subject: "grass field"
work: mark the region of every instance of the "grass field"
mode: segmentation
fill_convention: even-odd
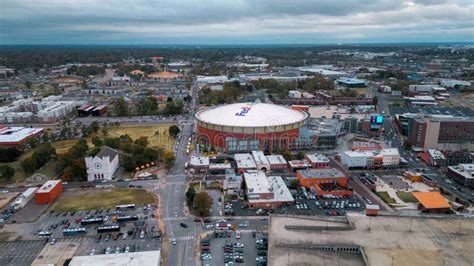
[[[382,192],[376,192],[376,193],[382,200],[388,204],[394,204],[396,203],[395,199],[391,198],[388,193],[389,192],[384,191]]]
[[[117,205],[124,204],[135,204],[138,206],[142,206],[146,204],[156,204],[157,202],[156,196],[152,193],[142,189],[125,188],[125,189],[90,190],[86,190],[74,195],[62,195],[49,209],[59,212],[68,211],[88,210],[106,208],[113,208]]]
[[[399,198],[406,203],[415,203],[417,202],[415,198],[412,194],[411,192],[400,191],[396,192],[396,193]]]
[[[149,125],[128,127],[124,126],[111,128],[109,130],[109,135],[115,137],[127,134],[134,140],[144,136],[148,138],[149,145],[152,147],[161,147],[168,150],[172,150],[175,143],[175,139],[169,136],[168,129],[172,124],[163,124],[159,125]]]

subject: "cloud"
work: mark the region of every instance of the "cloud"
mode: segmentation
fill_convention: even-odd
[[[253,1],[249,0],[220,1],[214,0],[187,0],[165,1],[138,0],[132,1],[92,0],[34,0],[2,0],[0,4],[0,43],[7,44],[24,43],[28,44],[43,43],[51,44],[132,43],[158,44],[165,43],[273,43],[369,42],[382,41],[474,41],[473,33],[474,23],[472,16],[474,12],[474,2],[463,0],[418,0],[408,1],[386,0],[347,0],[343,1],[323,0],[302,0],[298,1],[268,0]]]

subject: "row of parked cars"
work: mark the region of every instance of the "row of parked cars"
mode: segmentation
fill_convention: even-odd
[[[138,246],[134,244],[129,246],[123,247],[119,247],[119,246],[115,248],[111,247],[104,248],[102,251],[102,252],[95,249],[92,249],[89,254],[89,255],[106,254],[110,254],[114,253],[116,254],[123,253],[127,253],[132,252],[139,251],[139,246]]]

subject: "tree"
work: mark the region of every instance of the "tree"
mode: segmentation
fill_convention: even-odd
[[[405,140],[403,143],[404,148],[408,150],[412,148],[412,144],[409,140]]]
[[[173,136],[171,137],[176,138],[180,132],[180,130],[178,126],[174,125],[173,125],[169,127],[168,131],[170,136]]]
[[[94,133],[97,133],[99,131],[100,127],[99,123],[97,121],[93,121],[90,125],[90,131]]]
[[[103,145],[103,142],[100,137],[96,136],[94,136],[91,141],[92,141],[92,142],[95,147],[99,147]]]
[[[32,82],[30,81],[26,81],[24,84],[26,88],[30,90],[32,87]]]
[[[292,160],[292,156],[291,152],[287,150],[284,150],[279,153],[285,158],[285,160],[289,161]]]
[[[299,151],[296,156],[296,159],[299,160],[303,160],[305,157],[305,155],[303,151]]]
[[[377,105],[378,103],[378,97],[376,96],[374,96],[372,101],[373,105]]]
[[[144,136],[141,137],[135,140],[135,144],[141,147],[147,147],[149,143],[148,141],[148,137]]]
[[[138,115],[153,115],[157,113],[158,111],[158,103],[155,97],[151,96],[147,96],[141,100],[140,101],[137,107],[137,109],[136,111]]]
[[[11,179],[15,174],[15,169],[10,166],[6,165],[1,165],[0,168],[0,180],[3,181],[7,181],[7,182],[11,180]]]
[[[170,151],[166,151],[164,155],[165,168],[168,170],[172,168],[175,158],[175,157],[174,153]]]
[[[298,179],[293,179],[290,183],[290,187],[294,189],[298,187],[300,185]]]
[[[186,197],[188,205],[189,207],[193,203],[195,195],[196,195],[196,192],[193,186],[190,186],[187,191],[186,193]]]
[[[120,97],[116,99],[114,103],[114,112],[116,116],[128,116],[129,114],[129,110],[128,105],[124,98],[125,97]]]
[[[32,173],[38,169],[38,167],[35,160],[32,159],[32,157],[28,157],[24,159],[20,162],[20,165],[25,172],[28,173]]]
[[[202,217],[206,217],[210,215],[210,210],[213,203],[213,201],[209,194],[203,191],[196,194],[193,201],[194,205],[194,210],[196,211],[197,215]]]
[[[103,127],[101,130],[102,134],[105,136],[109,135],[108,134],[108,128],[107,127]]]

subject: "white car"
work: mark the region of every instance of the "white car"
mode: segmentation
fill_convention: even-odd
[[[95,255],[96,250],[94,249],[93,248],[89,254],[89,255],[93,256],[91,255]]]
[[[175,238],[171,238],[170,241],[172,244],[172,245],[176,245],[176,243],[177,243]]]
[[[208,224],[207,226],[206,224],[206,229],[210,229],[214,228],[214,225],[212,224]]]

